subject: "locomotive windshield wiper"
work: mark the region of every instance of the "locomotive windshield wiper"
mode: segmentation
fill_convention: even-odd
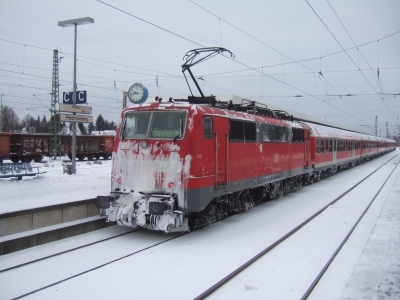
[[[182,129],[183,125],[183,121],[182,116],[181,114],[180,121],[180,131],[178,135],[173,139],[174,144],[178,138],[182,136],[183,128]]]

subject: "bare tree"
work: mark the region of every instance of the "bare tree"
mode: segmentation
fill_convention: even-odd
[[[27,133],[35,133],[36,131],[36,122],[35,118],[33,118],[30,114],[26,114],[21,121],[21,125],[23,126]]]
[[[7,106],[3,106],[2,117],[2,128],[3,132],[18,131],[20,130],[20,121],[17,115],[12,108]]]

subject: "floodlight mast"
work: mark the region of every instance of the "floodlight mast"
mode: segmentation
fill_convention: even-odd
[[[74,38],[74,65],[73,86],[73,105],[76,105],[76,63],[77,41],[77,26],[80,25],[89,24],[94,23],[94,19],[93,19],[89,17],[75,19],[63,21],[58,22],[58,26],[65,27],[75,26],[74,27],[75,31]],[[73,122],[72,125],[73,136],[72,139],[72,174],[76,174],[76,122]],[[74,115],[77,113],[73,113]]]
[[[220,47],[208,47],[206,48],[200,48],[191,50],[186,53],[183,59],[186,59],[186,61],[182,66],[182,71],[185,77],[185,79],[187,83],[192,96],[194,96],[187,79],[185,73],[186,69],[188,71],[192,79],[200,93],[203,98],[205,96],[204,95],[200,87],[192,73],[190,69],[193,66],[208,59],[209,59],[218,54],[222,54],[224,52],[228,52],[232,58],[234,58],[234,54],[230,51],[224,48]],[[212,52],[207,55],[201,58],[196,61],[194,61],[195,57],[200,54],[206,52]]]

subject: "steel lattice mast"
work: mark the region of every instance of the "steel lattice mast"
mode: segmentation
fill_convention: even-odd
[[[60,122],[56,115],[57,113],[57,105],[59,102],[59,67],[58,51],[56,48],[53,52],[53,69],[52,78],[51,109],[50,107],[51,116],[49,124],[50,135],[49,156],[51,159],[55,159],[61,155],[61,145],[59,133],[60,131]]]

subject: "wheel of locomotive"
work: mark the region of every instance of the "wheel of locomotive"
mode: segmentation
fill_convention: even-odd
[[[88,155],[87,157],[89,161],[92,161],[94,157],[94,155]]]
[[[95,160],[99,160],[100,159],[100,155],[96,154],[93,156],[97,159]]]
[[[214,223],[219,220],[219,212],[216,204],[211,204],[210,211],[210,222],[211,224]]]
[[[84,160],[85,156],[80,155],[76,157],[79,158],[77,159],[81,161]]]

